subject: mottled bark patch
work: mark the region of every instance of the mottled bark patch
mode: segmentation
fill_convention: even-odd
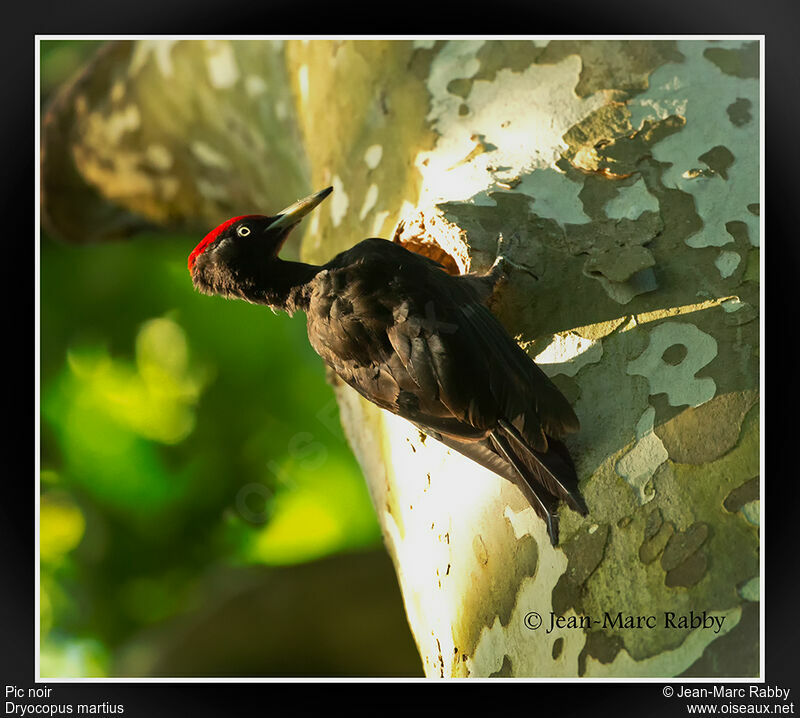
[[[458,78],[450,81],[447,85],[447,91],[453,94],[465,99],[467,98],[472,87],[472,80],[467,78]]]
[[[539,47],[532,41],[502,40],[486,42],[477,53],[477,59],[481,62],[480,70],[475,74],[475,79],[494,80],[499,70],[509,69],[513,72],[521,72],[539,59],[545,51],[544,47]]]
[[[707,524],[699,522],[689,527],[686,531],[678,532],[671,537],[662,555],[661,566],[666,571],[670,571],[684,562],[696,552],[708,537],[709,529]]]
[[[746,124],[752,120],[751,108],[752,104],[750,100],[745,98],[738,98],[735,102],[730,104],[726,109],[728,115],[731,122],[734,126],[740,127]]]
[[[584,675],[586,671],[586,663],[587,657],[591,656],[602,664],[608,664],[612,662],[623,647],[623,643],[619,636],[613,635],[609,635],[601,631],[593,631],[588,633],[585,645],[579,656],[578,675]]]
[[[512,663],[510,658],[506,653],[503,658],[503,662],[501,668],[494,672],[488,675],[491,677],[512,677],[514,674],[512,668]]]
[[[715,397],[700,406],[687,408],[669,421],[655,427],[655,433],[660,437],[672,461],[682,463],[700,465],[718,458],[732,449],[737,442],[745,414],[757,400],[756,391],[723,394]]]
[[[639,549],[639,559],[644,564],[650,564],[661,554],[674,533],[674,525],[670,522],[664,522],[660,509],[656,508],[649,514],[645,525],[644,536],[643,540]]]
[[[576,40],[551,42],[537,61],[541,63],[558,62],[569,54],[579,54],[582,64],[580,79],[574,90],[579,97],[584,97],[603,89],[613,89],[621,100],[645,91],[649,86],[649,76],[656,69],[666,63],[683,61],[684,57],[673,40],[661,41],[614,41]]]
[[[637,219],[600,220],[585,224],[569,224],[565,225],[567,245],[573,255],[587,255],[583,269],[586,276],[598,280],[609,297],[620,304],[626,304],[637,295],[655,290],[658,285],[650,269],[657,263],[652,252],[644,246],[659,234],[663,227],[660,215],[655,212],[642,212]]]
[[[703,552],[698,551],[687,558],[680,564],[666,573],[665,584],[668,587],[683,587],[688,588],[698,583],[705,575],[708,564],[708,560]]]
[[[708,560],[700,548],[708,537],[708,525],[702,522],[693,524],[685,531],[679,531],[671,536],[661,555],[661,567],[667,572],[663,582],[669,587],[683,586],[687,588],[697,583],[704,576],[708,564]]]
[[[705,649],[701,657],[679,676],[684,677],[703,677],[714,676],[737,677],[750,677],[759,675],[759,643],[752,638],[759,635],[759,603],[747,603],[742,606],[742,613],[739,622],[730,632],[710,643]]]
[[[461,650],[471,656],[474,652],[482,630],[492,626],[497,619],[503,627],[508,626],[515,608],[517,599],[515,588],[521,586],[525,578],[536,574],[539,558],[539,549],[534,538],[528,534],[516,539],[509,539],[509,543],[502,546],[514,546],[509,554],[491,554],[493,544],[487,545],[481,536],[475,536],[472,546],[475,559],[472,563],[469,594],[464,596],[461,610],[454,620],[452,632]],[[506,522],[509,533],[513,535],[513,529],[510,523]]]
[[[710,377],[700,377],[696,375],[718,355],[718,344],[714,337],[702,331],[695,324],[673,321],[667,321],[657,325],[649,334],[649,345],[643,353],[628,365],[627,372],[647,377],[651,394],[666,393],[669,403],[673,406],[687,405],[691,407],[699,406],[711,399],[716,393],[716,382]],[[682,361],[675,365],[667,363],[663,360],[664,354],[676,343],[686,347],[687,351]]]
[[[568,146],[563,158],[577,169],[587,172],[593,172],[611,179],[623,179],[637,171],[640,161],[651,152],[652,146],[681,130],[685,124],[685,118],[675,115],[660,120],[646,119],[638,129],[631,128],[629,111],[624,106],[606,105],[588,116],[565,134],[564,139]]]
[[[737,49],[730,49],[713,47],[704,49],[703,56],[713,63],[725,74],[741,78],[759,78],[759,42],[747,42]]]
[[[720,145],[712,148],[706,152],[698,156],[699,160],[707,165],[707,169],[693,169],[684,174],[687,178],[706,177],[706,178],[718,175],[727,181],[728,173],[727,171],[734,162],[735,158],[728,148]]]
[[[552,593],[552,604],[555,614],[563,615],[570,608],[579,604],[579,600],[581,587],[601,563],[609,534],[609,525],[602,525],[592,532],[583,532],[561,545],[569,560],[567,570],[559,579]]]
[[[751,501],[759,500],[760,492],[759,477],[756,476],[731,491],[725,499],[723,505],[727,511],[734,513],[741,509],[743,506]]]

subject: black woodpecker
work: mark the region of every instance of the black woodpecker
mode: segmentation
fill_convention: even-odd
[[[491,314],[485,303],[503,274],[501,257],[487,274],[448,275],[440,264],[383,238],[365,239],[321,266],[282,260],[277,256],[290,231],[333,190],[328,188],[294,203],[275,216],[247,215],[231,218],[209,233],[190,254],[188,264],[194,285],[202,293],[244,300],[287,312],[306,311],[308,336],[313,349],[341,379],[373,403],[412,422],[423,432],[519,486],[538,515],[545,521],[552,545],[558,544],[558,503],[560,499],[584,516],[587,512],[572,460],[561,439],[580,428],[578,420],[568,401]]]

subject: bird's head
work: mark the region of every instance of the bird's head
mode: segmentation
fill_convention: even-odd
[[[188,267],[195,287],[203,293],[248,299],[272,264],[276,261],[280,249],[291,231],[302,219],[331,193],[333,188],[328,188],[297,201],[274,216],[254,215],[243,215],[229,219],[207,234],[188,256]]]

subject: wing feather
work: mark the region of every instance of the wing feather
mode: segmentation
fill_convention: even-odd
[[[483,303],[473,277],[455,277],[445,274],[433,263],[388,242],[367,240],[337,257],[316,279],[308,314],[308,335],[316,351],[339,376],[370,401],[407,419],[494,472],[518,483],[539,515],[546,519],[552,540],[558,535],[557,504],[560,498],[582,514],[586,511],[572,462],[560,439],[580,427],[574,411],[555,385],[514,340]]]

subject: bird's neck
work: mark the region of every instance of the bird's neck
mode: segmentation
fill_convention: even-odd
[[[309,284],[316,274],[320,271],[320,267],[299,262],[287,261],[276,258],[262,268],[253,289],[245,292],[247,299],[255,303],[265,304],[276,310],[284,311],[291,315],[298,310],[305,311],[308,307],[310,295],[310,288]]]

